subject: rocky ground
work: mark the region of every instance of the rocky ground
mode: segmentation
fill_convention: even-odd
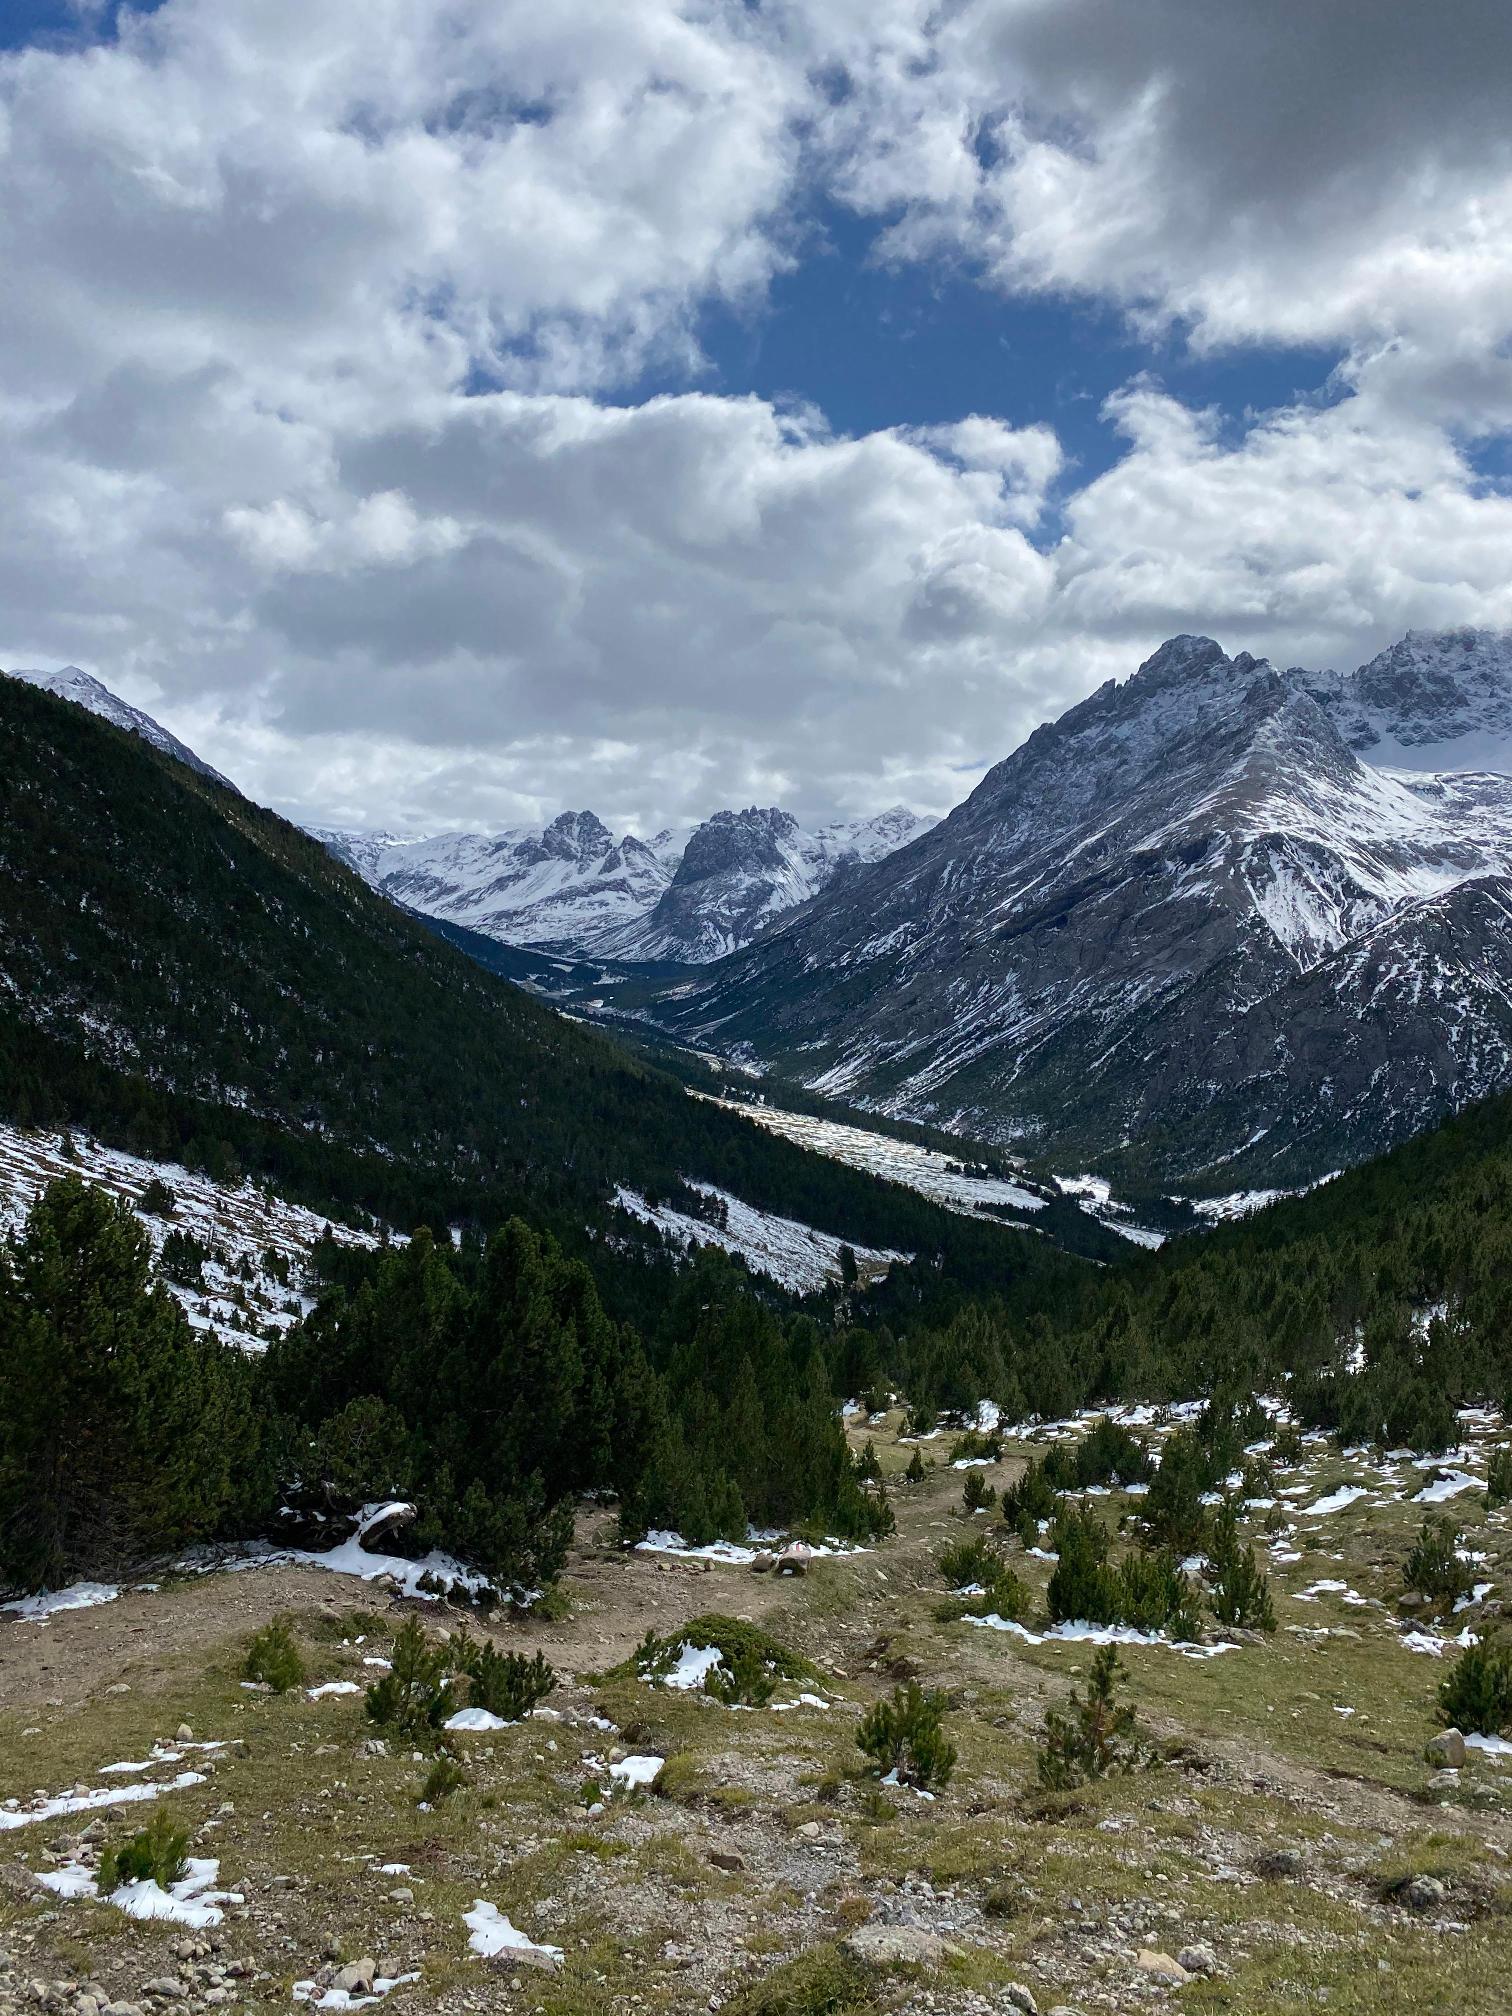
[[[1039,1792],[1033,1761],[1043,1715],[1091,1665],[1086,1642],[1026,1639],[936,1616],[945,1592],[933,1556],[967,1528],[948,1438],[938,1438],[924,1484],[893,1487],[900,1534],[875,1551],[815,1560],[801,1578],[618,1548],[606,1509],[583,1509],[562,1620],[486,1627],[501,1646],[546,1653],[561,1683],[530,1721],[455,1739],[469,1783],[442,1801],[421,1802],[430,1759],[374,1735],[361,1695],[408,1613],[455,1630],[458,1614],[315,1568],[271,1567],[175,1579],[43,1622],[0,1615],[0,2008],[175,2016],[207,2009],[357,2008],[388,1994],[396,2011],[518,2009],[522,2016],[729,2009],[741,2016],[835,2016],[871,2011],[1150,2010],[1490,2011],[1504,2006],[1512,1841],[1512,1762],[1477,1753],[1448,1773],[1423,1758],[1460,1616],[1410,1642],[1397,1608],[1401,1559],[1433,1489],[1463,1526],[1492,1611],[1512,1569],[1512,1526],[1482,1508],[1474,1442],[1447,1474],[1310,1447],[1250,1523],[1275,1594],[1280,1629],[1200,1660],[1162,1644],[1124,1648],[1131,1693],[1158,1761],[1071,1795]],[[815,1704],[742,1711],[613,1672],[644,1635],[713,1611],[757,1621],[816,1665]],[[112,1904],[39,1884],[133,1833],[160,1806],[189,1827],[200,1872],[182,1922],[139,1922]],[[866,1778],[853,1730],[864,1705],[910,1674],[948,1692],[956,1775],[934,1800]],[[308,1687],[276,1697],[240,1684],[248,1636],[279,1612],[294,1617]],[[547,1951],[473,1952],[466,1919],[481,1903]],[[608,1789],[624,1754],[664,1759],[652,1791]],[[870,1427],[890,1479],[910,1458],[895,1416]],[[1008,1482],[1027,1452],[1011,1441],[987,1479]],[[1015,1563],[1041,1591],[1050,1565],[1012,1547]]]

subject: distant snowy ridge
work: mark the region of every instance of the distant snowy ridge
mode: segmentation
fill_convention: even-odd
[[[590,811],[562,813],[543,829],[513,828],[492,835],[459,832],[417,837],[312,827],[312,834],[382,893],[414,910],[509,944],[621,959],[705,963],[750,942],[768,923],[816,895],[841,869],[878,859],[925,831],[931,823],[903,809],[805,831],[786,811],[752,808],[743,812],[720,812],[698,826],[666,829],[647,841],[629,833],[617,837]]]
[[[207,778],[233,789],[229,781],[152,717],[121,699],[100,681],[76,667],[68,667],[56,672],[14,668],[9,675],[85,708],[92,713],[133,734]]]

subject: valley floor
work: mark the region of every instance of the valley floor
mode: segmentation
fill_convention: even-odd
[[[1458,1617],[1414,1650],[1396,1611],[1400,1562],[1423,1514],[1417,1492],[1449,1489],[1492,1603],[1512,1579],[1512,1523],[1482,1509],[1472,1448],[1438,1486],[1434,1472],[1351,1459],[1319,1442],[1283,1477],[1268,1543],[1252,1516],[1281,1628],[1201,1660],[1162,1644],[1125,1647],[1131,1694],[1161,1762],[1068,1796],[1037,1791],[1033,1755],[1043,1713],[1091,1663],[1085,1641],[1027,1638],[939,1618],[938,1548],[967,1530],[948,1438],[926,1440],[927,1481],[907,1488],[898,1414],[872,1426],[901,1530],[878,1550],[818,1559],[796,1578],[616,1546],[610,1511],[584,1507],[564,1587],[573,1603],[564,1621],[492,1627],[500,1646],[544,1650],[563,1682],[531,1721],[457,1739],[471,1785],[428,1810],[418,1800],[429,1762],[374,1742],[360,1696],[413,1600],[308,1566],[182,1576],[41,1622],[0,1615],[0,2008],[155,2011],[361,2006],[333,1985],[341,1963],[371,1956],[402,2011],[508,2009],[554,2016],[730,2009],[742,2016],[847,2016],[847,2012],[1191,2011],[1486,2012],[1505,2007],[1512,1843],[1512,1759],[1482,1753],[1433,1786],[1422,1752]],[[163,1799],[195,1833],[191,1855],[215,1863],[213,1924],[138,1922],[110,1903],[49,1893],[35,1880],[74,1861],[80,1829],[103,1813],[112,1839],[133,1831],[155,1804],[126,1792],[185,1779]],[[813,1705],[743,1711],[611,1673],[643,1637],[715,1611],[755,1620],[821,1669]],[[934,1800],[862,1778],[856,1716],[901,1676],[948,1690],[957,1774]],[[251,1631],[282,1611],[296,1620],[309,1686],[280,1698],[245,1691],[240,1666]],[[482,1901],[564,1956],[558,1970],[473,1953],[464,1919]],[[588,1793],[622,1752],[665,1759],[652,1792]],[[33,1809],[37,1793],[101,1795],[80,1811]],[[1011,1440],[987,1479],[1001,1485],[1021,1469],[1026,1446]],[[1012,1556],[1042,1593],[1048,1563]]]

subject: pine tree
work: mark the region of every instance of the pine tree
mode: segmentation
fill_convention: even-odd
[[[9,1260],[0,1257],[0,1583],[31,1589],[120,1572],[158,1550],[214,1533],[237,1505],[249,1510],[259,1489],[258,1422],[250,1403],[248,1362],[212,1340],[194,1336],[169,1292],[152,1281],[150,1244],[128,1205],[72,1176],[54,1182],[36,1203]]]

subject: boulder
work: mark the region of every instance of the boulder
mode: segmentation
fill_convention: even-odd
[[[1136,1965],[1140,1971],[1154,1978],[1176,1985],[1184,1983],[1190,1978],[1185,1968],[1174,1958],[1165,1952],[1151,1949],[1140,1949],[1136,1956]]]
[[[1467,1758],[1466,1744],[1462,1733],[1456,1728],[1451,1727],[1444,1730],[1429,1739],[1424,1748],[1424,1759],[1437,1769],[1458,1769],[1463,1767]]]
[[[1446,1897],[1445,1885],[1435,1877],[1417,1874],[1393,1886],[1392,1894],[1397,1901],[1416,1913],[1430,1914],[1443,1908]]]
[[[841,1941],[842,1949],[858,1962],[881,1968],[914,1965],[938,1969],[957,1949],[942,1937],[918,1927],[871,1922],[852,1931]]]
[[[1282,1847],[1266,1851],[1257,1857],[1254,1867],[1260,1876],[1274,1880],[1301,1877],[1304,1867],[1304,1859],[1301,1851],[1294,1847]]]
[[[348,1996],[371,1996],[376,1975],[376,1963],[372,1957],[364,1957],[343,1967],[332,1980],[331,1987]]]
[[[1198,1942],[1182,1947],[1177,1957],[1179,1966],[1189,1975],[1207,1977],[1215,1976],[1218,1971],[1218,1960],[1213,1948],[1205,1943]]]

